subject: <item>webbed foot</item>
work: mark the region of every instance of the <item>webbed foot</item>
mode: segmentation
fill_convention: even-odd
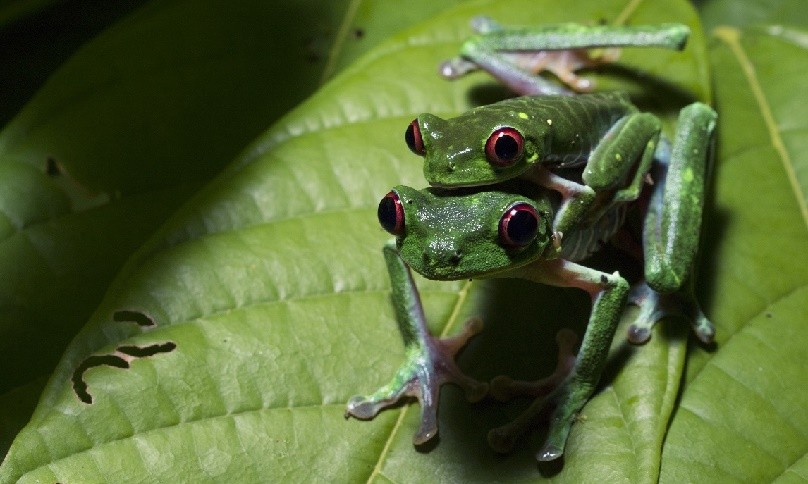
[[[559,349],[557,365],[553,373],[546,378],[532,382],[516,381],[506,377],[498,377],[491,381],[491,395],[500,400],[505,401],[517,396],[529,396],[537,398],[529,408],[513,421],[505,425],[491,430],[488,434],[488,441],[491,448],[500,453],[508,453],[512,448],[516,440],[533,425],[538,415],[553,404],[562,402],[566,397],[562,396],[566,393],[565,388],[571,385],[570,377],[575,365],[576,356],[574,351],[579,339],[570,329],[562,329],[555,335]],[[552,424],[550,434],[544,447],[537,455],[538,460],[551,460],[561,455],[566,437],[573,422],[573,418],[566,424],[560,422]]]
[[[421,421],[419,429],[413,437],[413,443],[417,446],[428,441],[438,434],[437,413],[440,389],[444,383],[454,383],[463,389],[468,400],[473,403],[480,400],[488,393],[488,384],[477,381],[463,374],[454,361],[456,353],[467,343],[469,339],[481,331],[483,322],[479,319],[474,318],[467,321],[462,331],[453,337],[439,339],[427,334],[421,338],[422,344],[410,346],[407,350],[407,358],[390,382],[369,396],[354,396],[349,400],[346,410],[346,417],[352,416],[364,420],[373,419],[382,409],[395,405],[404,397],[416,397],[421,405]]]
[[[636,305],[640,308],[640,313],[628,330],[628,340],[634,344],[644,344],[650,339],[652,330],[656,323],[664,317],[673,316],[684,317],[690,321],[695,334],[704,344],[712,344],[716,329],[702,311],[689,286],[685,286],[679,291],[667,294],[660,293],[656,291],[643,281],[634,285],[629,294],[629,303]]]

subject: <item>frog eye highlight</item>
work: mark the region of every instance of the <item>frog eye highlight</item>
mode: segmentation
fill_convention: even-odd
[[[524,202],[519,202],[507,209],[501,218],[499,224],[499,237],[501,244],[509,248],[522,248],[530,244],[535,238],[538,232],[539,222],[539,215],[535,208],[529,204]]]
[[[387,232],[397,236],[403,234],[404,230],[404,211],[399,197],[394,191],[390,191],[382,198],[378,206],[377,215],[380,224]]]
[[[415,119],[409,124],[405,133],[405,140],[410,150],[417,155],[421,156],[425,156],[425,149],[417,118]]]
[[[507,167],[512,165],[518,161],[522,154],[523,150],[524,141],[523,137],[519,131],[510,127],[504,127],[496,130],[491,134],[486,142],[485,149],[487,160],[493,165],[497,167]]]

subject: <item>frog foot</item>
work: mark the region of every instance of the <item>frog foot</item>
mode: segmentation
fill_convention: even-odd
[[[345,416],[365,420],[373,419],[382,409],[395,405],[405,397],[416,397],[421,405],[421,419],[420,426],[413,438],[414,445],[421,445],[438,434],[437,412],[440,390],[444,383],[454,383],[463,389],[468,401],[475,402],[484,398],[488,391],[488,384],[473,379],[463,374],[454,361],[455,355],[467,343],[469,339],[481,331],[483,322],[478,318],[472,318],[466,322],[462,331],[455,336],[439,339],[425,333],[420,339],[420,344],[413,344],[407,351],[407,359],[401,366],[391,381],[370,396],[354,396],[348,402]]]
[[[516,397],[531,397],[536,398],[548,395],[561,384],[574,367],[576,356],[574,350],[578,342],[578,336],[572,331],[565,328],[557,332],[555,337],[558,348],[558,357],[555,371],[549,376],[539,380],[530,381],[514,380],[507,376],[497,376],[490,383],[490,396],[502,402],[508,401]]]
[[[514,420],[506,425],[493,429],[488,434],[488,445],[498,453],[507,453],[512,449],[517,439],[532,427],[538,415],[550,406],[567,400],[568,389],[571,385],[570,380],[575,364],[576,356],[574,351],[579,339],[570,329],[562,329],[555,335],[559,349],[557,365],[553,373],[546,378],[532,382],[516,381],[506,377],[497,377],[491,381],[491,395],[501,401],[509,400],[515,396],[530,396],[536,398],[529,408]],[[574,421],[574,412],[566,420],[554,416],[547,445],[536,457],[540,460],[552,460],[560,455],[570,427]],[[587,401],[583,398],[581,405]]]
[[[642,281],[634,285],[629,294],[629,303],[636,305],[640,308],[640,313],[628,330],[628,340],[634,344],[644,344],[650,339],[652,330],[655,324],[664,317],[673,316],[684,317],[690,321],[695,334],[704,344],[712,344],[715,333],[715,327],[704,314],[688,286],[676,292],[667,294],[659,293],[649,286],[646,282]]]

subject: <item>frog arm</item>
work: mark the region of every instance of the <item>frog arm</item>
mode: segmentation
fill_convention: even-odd
[[[669,154],[669,161],[661,158],[653,173],[655,184],[644,220],[643,243],[646,282],[632,290],[632,301],[641,307],[641,314],[630,330],[630,341],[642,343],[650,337],[650,330],[658,319],[670,313],[682,313],[691,320],[696,335],[705,343],[711,343],[716,330],[699,308],[693,293],[693,269],[699,242],[710,146],[717,116],[713,109],[703,103],[694,103],[681,110],[675,138]]]
[[[591,153],[583,173],[583,182],[598,192],[615,190],[613,201],[618,202],[634,201],[639,197],[646,175],[651,166],[660,136],[661,124],[657,117],[649,113],[631,113],[618,120],[604,136]],[[625,179],[633,171],[633,177],[629,180]]]
[[[523,178],[543,187],[559,192],[562,199],[553,222],[553,231],[562,235],[575,226],[585,216],[595,200],[597,194],[591,187],[572,181],[554,173],[544,166],[538,165],[524,174]]]
[[[547,397],[539,398],[521,415],[512,423],[492,430],[488,435],[489,444],[496,450],[505,452],[510,449],[517,437],[530,428],[535,420],[536,415],[549,405],[555,406],[551,416],[548,437],[543,447],[536,456],[539,461],[551,461],[561,456],[571,427],[576,420],[577,414],[593,394],[604,367],[620,316],[624,308],[629,288],[628,282],[617,273],[609,274],[561,259],[538,261],[514,270],[509,276],[515,276],[554,286],[579,288],[587,292],[592,300],[592,310],[587,328],[571,374],[556,390]]]
[[[392,287],[392,300],[400,331],[404,340],[406,359],[390,382],[368,396],[354,396],[347,403],[346,415],[365,420],[373,418],[379,411],[395,404],[404,397],[416,397],[421,405],[421,421],[419,429],[413,438],[414,444],[419,445],[431,439],[438,433],[437,412],[440,388],[443,384],[449,382],[455,383],[463,389],[469,401],[477,401],[483,398],[488,390],[488,385],[477,381],[463,374],[456,365],[454,357],[470,338],[481,330],[482,324],[479,319],[469,320],[459,335],[442,339],[434,338],[428,331],[420,297],[409,268],[399,256],[394,239],[384,246],[383,251]]]
[[[590,67],[613,60],[616,56],[607,55],[602,58],[591,58],[585,49],[612,47],[660,47],[679,50],[683,48],[689,34],[689,28],[680,24],[665,24],[650,26],[589,26],[577,24],[562,24],[530,28],[503,28],[487,17],[479,17],[472,20],[472,25],[478,33],[462,44],[460,56],[445,62],[439,69],[443,76],[451,79],[459,77],[473,70],[484,69],[516,92],[523,95],[556,94],[571,94],[570,90],[556,85],[534,74],[548,69],[574,91],[582,92],[592,90],[592,83],[577,76],[574,71],[581,68]]]

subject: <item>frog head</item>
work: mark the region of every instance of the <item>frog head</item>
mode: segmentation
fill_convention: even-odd
[[[550,202],[543,198],[530,198],[517,193],[502,191],[463,192],[434,189],[417,190],[406,186],[397,186],[381,200],[378,210],[378,217],[382,227],[395,236],[400,256],[412,269],[430,279],[451,280],[487,276],[525,264],[542,255],[552,244],[552,213]]]
[[[432,186],[445,187],[459,187],[488,185],[515,178],[540,161],[545,154],[541,152],[548,131],[545,124],[532,119],[533,114],[519,103],[504,101],[499,103],[479,107],[454,118],[446,119],[427,113],[421,115],[410,123],[405,132],[405,141],[413,152],[424,157],[424,176]]]

